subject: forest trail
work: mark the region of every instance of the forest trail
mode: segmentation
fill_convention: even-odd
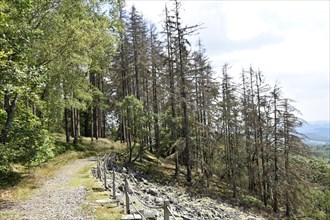
[[[72,161],[57,170],[51,178],[45,180],[32,196],[31,198],[26,201],[20,202],[7,210],[1,210],[5,215],[0,216],[0,219],[40,220],[47,219],[65,220],[70,219],[92,219],[92,216],[84,216],[84,213],[82,209],[87,191],[84,186],[72,186],[71,182],[72,182],[78,171],[96,162],[90,158],[88,159],[80,159]]]
[[[84,159],[73,160],[57,170],[51,178],[44,180],[40,186],[28,200],[15,203],[10,207],[0,209],[0,219],[9,220],[68,220],[86,220],[95,218],[92,213],[88,213],[81,208],[86,204],[87,189],[85,186],[73,184],[76,178],[80,175],[80,171],[97,164],[95,159],[90,158]],[[164,199],[169,199],[171,203],[172,212],[175,213],[176,219],[239,219],[260,220],[264,218],[251,213],[243,212],[236,207],[233,207],[225,203],[205,197],[198,198],[187,193],[185,189],[178,186],[162,185],[150,182],[139,174],[132,171],[130,176],[131,180],[130,185],[137,195],[149,205],[156,206],[163,203]],[[116,190],[121,210],[124,210],[123,184],[126,173],[121,169],[117,170],[116,184],[118,187]],[[163,212],[149,209],[144,211],[152,216],[156,215],[156,219],[163,219]],[[136,200],[137,207],[142,208],[138,206],[138,200]]]

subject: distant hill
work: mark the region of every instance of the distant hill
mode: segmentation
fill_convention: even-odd
[[[325,158],[330,159],[330,121],[318,121],[314,122],[310,122],[302,127],[298,129],[297,129],[299,133],[303,134],[305,136],[304,141],[315,155],[321,158]]]
[[[315,122],[310,122],[302,127],[298,129],[298,132],[306,136],[306,143],[315,145],[316,144],[330,144],[330,121],[313,121]]]

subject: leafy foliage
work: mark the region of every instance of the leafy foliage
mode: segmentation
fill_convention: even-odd
[[[330,213],[329,211],[330,203],[330,190],[328,189],[319,189],[315,188],[317,189],[312,189],[307,192],[307,194],[309,201],[309,205],[307,209],[308,214],[311,218],[320,220],[323,219],[327,219]]]
[[[118,105],[118,106],[121,111],[125,121],[125,126],[127,130],[126,136],[127,134],[129,141],[128,140],[128,145],[129,161],[131,162],[133,154],[133,152],[135,149],[137,143],[140,143],[140,148],[139,152],[140,156],[142,156],[144,147],[141,143],[141,141],[147,131],[143,129],[143,125],[147,122],[148,118],[145,112],[142,104],[139,100],[132,96],[126,96]]]
[[[55,139],[49,133],[63,129],[63,118],[65,109],[69,109],[86,111],[92,104],[94,97],[100,98],[104,94],[97,88],[90,84],[88,76],[90,69],[97,70],[102,73],[106,67],[105,63],[110,63],[116,43],[116,31],[120,29],[119,24],[116,19],[116,3],[111,1],[79,1],[65,0],[59,2],[55,0],[45,0],[39,1],[29,0],[18,1],[2,0],[0,5],[0,101],[2,108],[0,108],[1,170],[10,170],[10,163],[19,163],[30,166],[42,163],[65,149],[56,149],[54,143]],[[101,7],[104,3],[112,8],[113,13],[108,16],[101,12]],[[94,95],[97,91],[102,94]]]
[[[5,160],[8,168],[9,163],[20,163],[30,165],[37,165],[44,162],[50,158],[54,157],[54,139],[50,136],[46,130],[42,128],[42,124],[40,119],[32,114],[29,110],[22,108],[17,109],[18,115],[13,122],[12,128],[10,133],[9,138],[7,143],[1,145],[2,149],[0,153]]]

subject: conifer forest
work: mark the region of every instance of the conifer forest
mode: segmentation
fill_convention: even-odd
[[[297,129],[305,123],[293,100],[286,96],[279,85],[267,83],[267,74],[252,65],[243,68],[239,76],[234,76],[230,63],[216,64],[222,66],[221,71],[215,71],[201,40],[190,42],[190,36],[197,34],[201,26],[194,24],[185,24],[181,18],[182,4],[177,0],[165,2],[161,28],[145,20],[139,9],[134,7],[126,10],[124,1],[107,0],[0,0],[0,175],[5,175],[11,171],[14,163],[26,166],[37,166],[63,152],[63,148],[57,147],[56,133],[64,134],[67,144],[78,145],[80,137],[88,137],[95,141],[101,138],[109,138],[125,145],[128,164],[142,159],[146,152],[174,163],[173,176],[177,177],[183,171],[186,185],[192,187],[201,177],[205,182],[205,187],[214,184],[225,185],[229,188],[231,199],[247,201],[269,210],[275,215],[281,213],[288,218],[327,219],[330,214],[330,168],[327,161],[316,159],[311,153]]]

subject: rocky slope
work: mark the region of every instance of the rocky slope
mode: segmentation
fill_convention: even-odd
[[[151,183],[139,174],[132,171],[127,172],[127,170],[121,166],[115,165],[111,168],[107,168],[107,186],[110,191],[110,195],[112,195],[113,179],[113,169],[116,174],[116,179],[115,184],[117,199],[124,209],[125,199],[125,195],[124,191],[125,187],[125,178],[127,178],[132,205],[130,206],[131,212],[141,212],[148,218],[157,220],[164,219],[163,205],[165,200],[169,200],[170,204],[170,209],[176,220],[184,219],[195,220],[224,219],[238,219],[242,220],[246,219],[255,220],[264,218],[251,213],[247,213],[237,209],[226,203],[205,197],[198,198],[191,195],[185,191],[185,189],[177,185],[173,186],[166,186],[155,183]],[[103,170],[102,172],[102,178],[104,175]]]

